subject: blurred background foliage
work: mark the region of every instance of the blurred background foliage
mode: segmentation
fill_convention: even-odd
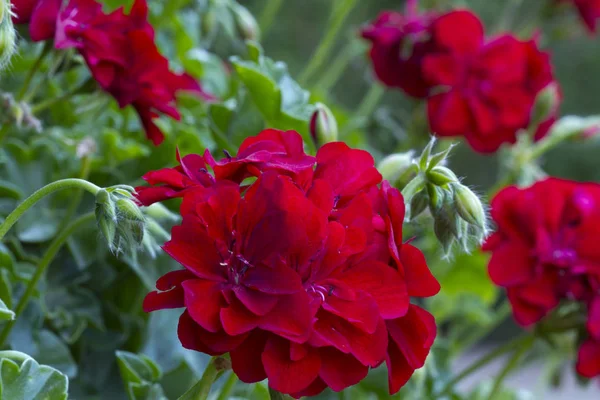
[[[51,52],[23,93],[22,89],[45,44],[28,43],[26,29],[20,28],[19,55],[14,58],[11,69],[0,78],[0,87],[6,105],[0,117],[0,214],[5,216],[31,192],[54,180],[69,177],[82,177],[102,186],[121,184],[139,185],[145,172],[174,165],[176,146],[183,154],[227,150],[234,153],[242,140],[266,127],[299,130],[308,140],[308,120],[317,100],[331,107],[341,126],[342,140],[372,152],[377,159],[391,152],[422,148],[429,140],[421,106],[398,91],[387,91],[374,112],[361,115],[364,97],[377,87],[366,55],[367,45],[357,35],[361,26],[385,9],[404,9],[400,0],[287,0],[273,18],[258,45],[246,46],[226,8],[207,16],[208,0],[148,0],[159,46],[177,71],[184,69],[202,81],[205,88],[223,101],[208,105],[192,97],[180,98],[181,122],[163,119],[158,122],[168,138],[159,148],[146,141],[133,109],[119,110],[111,97],[86,85],[89,74],[82,61],[69,52]],[[69,377],[69,399],[176,399],[195,383],[207,364],[208,357],[182,349],[176,335],[178,309],[145,315],[140,304],[159,276],[178,265],[158,250],[112,256],[91,223],[71,237],[42,278],[33,300],[22,310],[5,345],[22,353],[0,354],[0,387],[4,393],[22,393],[9,398],[28,400],[51,393],[51,399],[66,398],[66,381]],[[467,394],[438,396],[451,377],[451,361],[506,321],[508,309],[499,305],[502,296],[487,278],[487,256],[477,253],[444,259],[426,220],[409,227],[405,238],[416,236],[444,290],[425,305],[437,318],[441,332],[427,364],[396,397],[404,399],[484,399],[491,388],[485,382]],[[420,6],[441,8],[469,6],[483,18],[490,31],[510,29],[526,36],[541,28],[543,45],[552,52],[556,73],[564,94],[562,114],[594,115],[600,112],[600,79],[597,73],[600,60],[600,41],[585,34],[574,12],[548,13],[548,1],[422,0]],[[22,219],[0,247],[0,321],[4,329],[51,241],[76,216],[93,208],[93,199],[64,191],[41,203]],[[577,180],[600,180],[596,155],[600,142],[564,146],[546,156],[548,173]],[[454,150],[449,163],[454,171],[483,195],[498,179],[498,157],[477,155],[463,144]],[[307,79],[305,70],[328,27],[333,3],[355,3],[323,65]],[[388,399],[385,370],[377,369],[362,383],[337,399]],[[232,391],[238,398],[268,399],[265,384],[235,386]],[[537,349],[560,360],[551,374],[572,360],[567,345]],[[241,1],[260,22],[267,23],[266,0]],[[7,377],[19,375],[36,378],[48,377],[49,386],[32,389]],[[217,389],[237,383],[229,373],[218,382]],[[495,333],[503,339],[514,334],[516,328],[507,326]],[[528,398],[521,393],[507,390],[502,399]],[[132,1],[104,0],[109,9]],[[160,221],[166,230],[174,221],[168,218]],[[321,398],[337,398],[327,392]],[[339,80],[330,79],[339,72]]]

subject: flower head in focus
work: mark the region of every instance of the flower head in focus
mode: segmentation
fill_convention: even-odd
[[[145,204],[181,196],[182,224],[173,229],[171,239],[163,248],[185,268],[168,274],[157,280],[157,290],[147,296],[143,307],[148,311],[170,308],[184,308],[178,328],[179,337],[184,347],[215,355],[230,352],[233,371],[245,382],[256,382],[268,378],[270,387],[295,397],[316,395],[327,387],[339,391],[362,380],[371,368],[387,362],[391,394],[397,392],[417,369],[423,366],[436,334],[435,320],[428,312],[410,303],[410,297],[429,297],[438,292],[440,286],[428,269],[424,256],[417,248],[403,241],[404,201],[401,194],[381,178],[370,155],[337,142],[324,144],[315,158],[304,154],[300,134],[268,130],[243,142],[238,155],[215,161],[211,154],[180,157],[180,167],[147,174],[146,179],[157,186],[138,190],[138,200]]]
[[[555,310],[562,302],[571,301],[583,305],[587,310],[587,331],[589,338],[581,348],[577,369],[582,376],[590,377],[600,374],[597,361],[592,354],[598,354],[600,338],[600,277],[598,273],[600,258],[597,243],[600,236],[600,185],[549,178],[525,189],[509,187],[498,193],[492,201],[492,216],[498,227],[498,231],[489,237],[483,248],[492,254],[488,268],[490,277],[495,284],[506,288],[508,298],[512,306],[515,320],[522,326],[528,326],[536,323]]]

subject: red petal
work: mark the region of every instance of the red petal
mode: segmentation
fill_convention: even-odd
[[[327,385],[333,390],[338,392],[358,383],[368,375],[369,368],[361,363],[352,356],[341,352],[331,347],[327,347],[319,349],[321,357],[321,369],[319,375]]]
[[[247,335],[229,336],[224,332],[212,333],[207,331],[195,323],[186,310],[180,317],[178,328],[178,336],[184,348],[199,351],[211,355],[220,355],[231,351],[238,347],[245,339]]]
[[[400,272],[387,265],[376,261],[364,262],[351,268],[340,276],[341,280],[356,290],[362,290],[370,294],[375,300],[378,306],[381,316],[385,319],[397,318],[405,314],[409,305],[409,298],[405,282]]]
[[[398,347],[406,359],[408,363],[414,370],[422,367],[436,336],[437,330],[433,316],[426,311],[415,305],[411,305],[408,312],[404,317],[393,320],[386,321],[387,328],[391,338]]]
[[[470,11],[466,10],[458,10],[440,16],[433,24],[433,35],[436,43],[452,51],[460,53],[473,53],[477,51],[483,43],[484,37],[484,30],[483,25],[477,16]]]
[[[143,303],[143,308],[145,312],[149,312],[161,309],[176,308],[184,307],[184,292],[181,283],[190,279],[196,279],[195,275],[186,270],[177,270],[166,274],[157,280],[156,286],[159,291],[153,291],[146,296]]]
[[[439,292],[440,288],[440,284],[432,274],[428,267],[423,253],[417,248],[409,244],[404,244],[401,249],[400,255],[409,296],[422,297],[428,297],[433,296]]]
[[[600,341],[597,341],[589,339],[583,343],[579,349],[576,368],[578,373],[583,376],[588,378],[592,378],[600,375]]]
[[[469,133],[471,126],[471,114],[467,103],[463,96],[456,90],[450,90],[449,92],[438,94],[430,97],[427,104],[428,110],[428,116],[430,127],[435,135],[444,136],[461,136]]]
[[[322,363],[317,350],[310,348],[303,359],[296,361],[290,360],[290,342],[276,336],[271,336],[268,340],[262,355],[262,359],[264,368],[268,377],[269,385],[272,388],[286,394],[299,392],[306,389],[317,377]]]
[[[214,282],[197,279],[195,280],[188,280],[182,283],[183,288],[185,295],[185,304],[189,314],[195,322],[205,329],[211,332],[217,332],[223,329],[220,319],[220,311],[226,304],[222,294],[220,285]]]
[[[533,278],[534,260],[530,257],[531,249],[516,240],[509,242],[504,242],[495,248],[489,263],[488,269],[491,280],[497,285],[506,287],[516,285],[527,282]]]
[[[246,340],[230,353],[233,371],[243,383],[254,383],[264,380],[267,376],[263,366],[261,356],[264,350],[267,338],[267,333],[257,330],[249,335]]]
[[[591,303],[589,307],[588,314],[587,329],[591,336],[596,339],[600,340],[600,296],[597,295]]]

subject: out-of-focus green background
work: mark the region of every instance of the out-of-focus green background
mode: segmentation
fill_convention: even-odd
[[[574,7],[565,6],[558,9],[552,9],[550,0],[422,0],[419,5],[439,9],[454,7],[468,7],[477,13],[484,21],[488,33],[510,30],[524,37],[530,37],[533,32],[540,29],[542,47],[551,52],[557,78],[562,88],[564,98],[561,108],[561,114],[589,115],[600,114],[600,36],[591,36],[583,28]],[[313,0],[291,1],[287,0],[284,4],[267,34],[261,40],[269,57],[287,62],[293,76],[297,77],[309,61],[327,27],[332,0]],[[596,143],[574,144],[563,146],[549,154],[545,160],[545,168],[548,174],[578,180],[600,180],[600,169],[597,162],[597,155],[600,150],[600,139]],[[329,100],[353,110],[357,106],[370,87],[373,79],[367,56],[363,53],[352,59],[340,81],[336,84]],[[496,179],[497,169],[496,157],[477,155],[465,145],[458,147],[451,161],[453,167],[466,181],[482,191],[491,186]],[[358,40],[358,31],[362,25],[376,17],[379,12],[386,9],[403,10],[405,1],[396,0],[359,0],[349,17],[330,58],[331,62],[342,51],[348,40]],[[401,115],[409,102],[402,92],[390,89],[382,103],[396,116]],[[390,138],[382,137],[381,131],[371,129],[369,141],[375,147],[384,150]],[[244,3],[258,17],[267,2],[263,0],[249,0]]]

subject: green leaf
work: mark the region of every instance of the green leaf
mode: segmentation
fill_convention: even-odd
[[[116,352],[118,366],[130,400],[167,400],[161,386],[157,382],[162,378],[162,373],[158,365],[148,357],[142,354],[137,354],[121,351]]]
[[[34,333],[34,341],[36,342],[38,350],[35,355],[35,357],[40,363],[48,365],[60,371],[70,378],[74,378],[77,374],[78,367],[67,345],[58,337],[50,331],[45,329]]]
[[[162,372],[156,363],[148,357],[142,354],[136,354],[124,351],[116,351],[117,363],[118,363],[122,378],[127,383],[132,382],[136,383],[149,382],[157,382],[162,377]]]
[[[446,272],[439,276],[439,281],[442,288],[442,293],[452,297],[457,297],[466,294],[472,294],[482,301],[483,304],[490,305],[495,301],[498,293],[498,288],[490,281],[487,271],[489,256],[479,251],[469,254],[462,254],[456,255]]]
[[[66,400],[68,389],[68,378],[63,374],[55,369],[45,365],[41,365],[26,354],[14,351],[2,351],[0,354],[0,396],[2,399],[19,400],[30,400],[34,399],[47,400]]]

